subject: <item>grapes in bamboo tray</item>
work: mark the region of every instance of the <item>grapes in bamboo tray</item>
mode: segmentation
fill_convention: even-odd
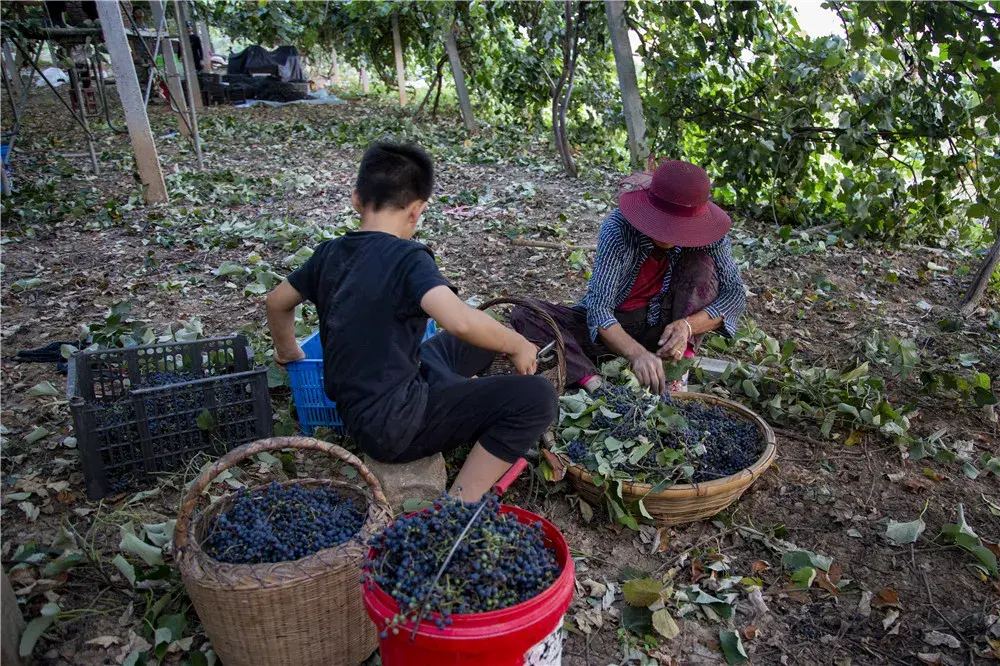
[[[453,615],[487,612],[507,608],[531,599],[552,585],[561,572],[554,551],[544,543],[541,524],[520,523],[513,514],[500,512],[500,503],[495,495],[487,495],[480,501],[488,503],[459,545],[436,585],[432,586],[451,549],[480,505],[443,495],[427,510],[400,517],[371,541],[373,555],[365,564],[367,584],[376,584],[397,602],[400,612],[386,631],[398,631],[402,624],[428,618],[441,630],[450,625]]]
[[[592,395],[583,391],[562,397],[556,452],[564,454],[595,476],[595,484],[600,485],[606,480],[625,480],[652,485],[654,493],[675,484],[705,482],[735,474],[751,466],[763,452],[765,443],[756,425],[718,407],[709,407],[695,400],[674,400],[667,396],[657,396],[640,387],[631,371],[618,363],[609,363],[602,368],[605,384]]]

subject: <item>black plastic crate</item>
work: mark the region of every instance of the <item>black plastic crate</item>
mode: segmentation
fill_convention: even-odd
[[[271,436],[273,425],[265,368],[251,369],[252,355],[244,335],[186,342],[174,342],[121,349],[80,352],[73,357],[68,378],[70,402],[89,498],[94,499],[142,485],[152,473],[176,471],[185,467],[198,452],[220,455],[244,443]]]

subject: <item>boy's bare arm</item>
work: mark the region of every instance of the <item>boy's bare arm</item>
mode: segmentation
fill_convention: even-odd
[[[266,300],[268,326],[271,332],[274,346],[274,362],[281,366],[305,357],[295,338],[295,308],[304,301],[300,293],[286,280],[280,283],[268,296]]]
[[[536,355],[538,350],[536,346],[518,333],[504,326],[482,311],[470,307],[458,298],[450,288],[442,285],[429,290],[421,300],[421,308],[447,331],[464,341],[475,346],[493,351],[506,353],[520,374],[535,374],[537,367]]]

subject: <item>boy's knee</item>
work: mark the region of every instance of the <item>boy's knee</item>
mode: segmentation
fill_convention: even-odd
[[[547,417],[547,421],[554,421],[558,410],[558,396],[555,388],[551,382],[543,376],[539,375],[522,377],[522,385],[517,388],[526,408],[539,414],[540,418]]]

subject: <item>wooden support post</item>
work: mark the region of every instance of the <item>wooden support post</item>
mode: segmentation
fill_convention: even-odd
[[[196,22],[196,28],[201,40],[203,57],[203,66],[205,72],[212,72],[212,64],[211,57],[213,52],[208,24],[204,21]]]
[[[186,0],[174,0],[175,17],[178,28],[183,58],[184,71],[190,97],[188,101],[188,110],[189,126],[199,170],[204,168],[203,158],[201,150],[197,114],[203,107],[192,48],[187,34],[186,25],[188,18]]]
[[[187,11],[186,0],[174,0],[175,16],[182,53],[182,60],[187,88],[190,96],[189,107],[200,113],[203,109],[200,89],[195,62],[186,24],[187,25],[189,16]],[[196,123],[192,122],[192,130],[197,134]]]
[[[171,107],[177,109],[177,113],[188,116],[187,106],[181,82],[181,75],[178,70],[171,42],[169,38],[169,26],[165,16],[165,0],[151,0],[150,4],[155,26],[162,26],[161,43],[159,47],[159,52],[164,61],[167,77],[166,85],[173,103]],[[191,134],[187,120],[179,118],[179,132],[186,138],[190,138]]]
[[[141,90],[139,85],[118,2],[97,2],[97,6],[103,34],[116,78],[116,86],[122,105],[141,181],[144,186],[144,196],[147,203],[164,202],[168,199],[164,179],[152,135]]]
[[[0,620],[0,662],[5,666],[20,666],[24,663],[19,654],[20,637],[26,626],[14,592],[6,573],[2,571],[2,581],[0,581],[0,609],[2,609],[2,620]]]
[[[8,80],[12,92],[16,95],[20,96],[23,86],[23,82],[21,78],[20,72],[16,67],[14,58],[11,53],[8,41],[5,38],[2,43],[3,71]]]
[[[405,69],[398,16],[398,13],[393,12],[391,16],[391,23],[395,61],[400,106],[405,107],[407,103],[406,81]]]
[[[366,62],[362,56],[359,69],[359,78],[362,94],[368,94],[370,90],[369,83],[369,78],[366,66]]]
[[[445,45],[449,59],[459,101],[463,120],[466,130],[471,133],[476,131],[476,124],[471,103],[465,81],[463,69],[453,29],[447,29],[445,33]]]
[[[624,114],[626,122],[627,138],[633,168],[645,168],[649,150],[641,97],[638,87],[633,55],[624,14],[623,0],[605,0],[606,12],[622,97]]]

